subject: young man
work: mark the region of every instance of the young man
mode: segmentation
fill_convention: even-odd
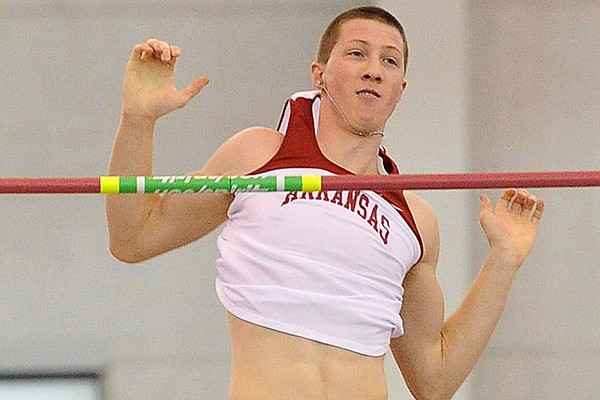
[[[489,243],[489,253],[474,283],[458,310],[445,321],[443,298],[436,276],[439,242],[436,218],[428,204],[411,192],[344,191],[312,193],[271,193],[108,196],[106,204],[112,254],[124,262],[138,262],[197,240],[228,220],[218,241],[219,250],[217,292],[228,313],[232,347],[231,399],[298,399],[381,400],[388,398],[382,359],[389,346],[411,392],[419,399],[448,399],[456,392],[480,356],[501,314],[514,276],[533,246],[544,205],[523,190],[505,190],[495,207],[482,195],[480,221]],[[297,93],[287,103],[278,131],[256,127],[238,133],[220,147],[197,175],[232,175],[365,174],[398,173],[395,163],[379,148],[386,122],[403,96],[408,49],[403,28],[393,16],[378,7],[363,7],[345,12],[333,21],[321,40],[318,59],[311,67],[312,83],[318,91]],[[109,168],[110,175],[152,175],[152,140],[156,119],[187,104],[209,81],[201,77],[180,91],[173,84],[174,67],[181,50],[163,41],[152,39],[134,47],[125,75],[122,115]]]

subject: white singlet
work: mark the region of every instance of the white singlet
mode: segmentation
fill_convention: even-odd
[[[420,260],[423,245],[402,192],[376,193],[372,191],[331,191],[314,193],[285,192],[269,193],[237,193],[228,211],[229,219],[217,241],[221,256],[217,261],[216,291],[222,304],[232,314],[251,323],[370,356],[380,356],[386,352],[391,339],[404,333],[400,316],[403,293],[402,282],[409,269]],[[320,100],[317,92],[296,93],[286,104],[278,129],[285,136],[278,153],[253,175],[322,175],[351,174],[347,170],[329,161],[320,151],[315,137]],[[397,167],[382,149],[379,154],[388,173],[398,173]]]

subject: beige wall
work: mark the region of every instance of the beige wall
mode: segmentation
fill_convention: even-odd
[[[472,170],[540,171],[600,169],[600,81],[598,70],[600,55],[600,3],[592,1],[519,2],[515,1],[471,1],[469,5],[470,105],[470,149]],[[531,258],[519,274],[504,316],[488,350],[474,373],[475,399],[600,399],[600,314],[597,302],[600,284],[600,191],[596,189],[535,190],[548,204],[538,244]]]

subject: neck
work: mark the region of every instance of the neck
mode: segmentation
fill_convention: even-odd
[[[324,104],[322,101],[319,121],[317,139],[321,152],[331,161],[352,172],[358,174],[377,174],[378,170],[377,165],[379,148],[383,137],[378,135],[365,136],[355,135],[349,132],[343,121],[340,121],[335,112],[331,107],[330,103]]]

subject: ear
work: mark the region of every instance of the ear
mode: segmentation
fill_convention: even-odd
[[[311,80],[314,88],[321,90],[324,82],[323,76],[324,72],[324,68],[321,64],[317,62],[313,62],[311,65]]]
[[[405,80],[404,79],[401,85],[400,94],[399,92],[397,103],[399,103],[402,99],[405,89],[406,91],[407,85],[407,81]]]

